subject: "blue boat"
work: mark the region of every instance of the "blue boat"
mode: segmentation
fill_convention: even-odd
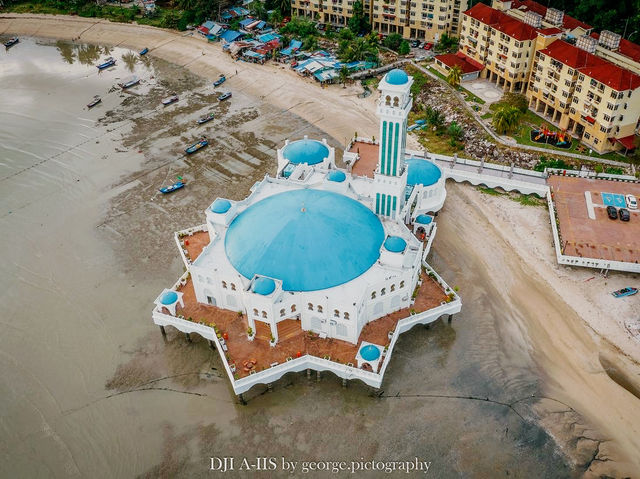
[[[114,65],[115,65],[116,62],[114,58],[113,57],[109,57],[102,63],[97,65],[98,70],[102,70],[110,67]]]
[[[138,53],[140,54],[138,55],[143,56],[147,54],[149,50],[148,48],[145,48]]]
[[[208,141],[207,139],[203,139],[198,142],[185,149],[186,154],[192,154],[207,146],[208,145]]]
[[[4,43],[5,48],[7,49],[11,47],[19,42],[19,38],[17,37],[12,37],[14,38],[10,38],[7,42]]]
[[[173,192],[184,187],[186,184],[185,182],[181,180],[168,187],[164,187],[159,189],[160,193],[167,194]]]
[[[626,287],[619,290],[612,292],[612,295],[617,298],[629,296],[633,295],[639,292],[637,288],[630,287]]]
[[[224,75],[220,75],[220,76],[217,80],[213,82],[214,87],[220,86],[222,84],[226,81],[226,77]]]

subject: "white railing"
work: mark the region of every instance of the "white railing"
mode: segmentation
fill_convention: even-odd
[[[577,170],[548,168],[544,170],[550,175],[567,176],[574,177],[599,179],[612,181],[633,182],[638,182],[638,178],[628,175],[624,175],[605,173],[597,173],[594,171]]]
[[[186,236],[190,236],[198,232],[203,232],[208,231],[206,223],[201,225],[195,226],[182,230],[178,231],[174,233],[174,239],[177,245],[184,263],[188,269],[192,262],[188,256],[188,252],[185,247],[181,244],[181,238]]]

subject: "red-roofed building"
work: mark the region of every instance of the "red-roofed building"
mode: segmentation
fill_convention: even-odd
[[[528,10],[536,13],[546,20],[550,9],[541,4],[532,0],[514,0],[510,2],[494,2],[494,5],[506,4],[510,4],[509,10],[508,14],[515,16],[523,16]],[[572,32],[576,36],[587,33],[593,28],[591,26],[574,18],[562,13],[561,19],[559,24],[553,26],[559,27],[566,31]],[[547,21],[546,23],[551,23]]]
[[[459,51],[455,54],[450,54],[438,55],[434,57],[436,66],[446,75],[455,65],[459,66],[462,72],[462,81],[476,79],[484,67],[482,64],[468,57]]]
[[[596,50],[596,54],[618,65],[630,70],[637,74],[640,74],[640,45],[634,43],[620,37],[617,47],[612,48],[599,43]],[[600,33],[592,33],[590,36],[600,41]]]

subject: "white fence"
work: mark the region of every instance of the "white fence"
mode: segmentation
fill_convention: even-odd
[[[188,269],[192,262],[188,255],[186,248],[181,244],[181,238],[193,235],[194,233],[207,231],[207,228],[206,224],[196,226],[178,231],[174,233],[174,239],[177,245],[184,263]]]

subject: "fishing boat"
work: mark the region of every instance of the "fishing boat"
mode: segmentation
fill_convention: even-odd
[[[140,79],[138,77],[134,76],[127,79],[123,82],[119,83],[120,87],[124,90],[132,87],[140,83]]]
[[[164,194],[167,194],[175,191],[184,187],[187,183],[182,180],[180,180],[167,187],[160,188],[159,191]]]
[[[97,105],[98,104],[102,101],[100,97],[99,96],[95,96],[93,100],[89,103],[88,102],[87,106],[89,109]]]
[[[630,287],[626,287],[619,290],[612,292],[612,295],[617,298],[629,296],[633,295],[639,292],[637,288]]]
[[[198,151],[208,145],[208,141],[207,139],[203,139],[198,142],[192,145],[185,149],[186,154],[192,154]]]
[[[147,54],[149,50],[148,48],[145,48],[138,53],[140,54],[138,55],[143,56]]]
[[[214,115],[215,114],[211,113],[207,115],[202,117],[199,119],[197,121],[198,124],[203,124],[208,122],[214,119]]]
[[[113,57],[109,57],[102,63],[97,65],[98,70],[102,70],[110,67],[114,65],[115,65],[116,61]]]
[[[179,99],[177,95],[173,95],[173,96],[163,99],[162,102],[163,105],[166,106],[178,101]]]
[[[4,45],[7,49],[11,47],[19,42],[19,38],[17,37],[13,37],[8,40],[8,41],[4,43]]]
[[[218,97],[219,102],[220,101],[223,101],[231,97],[232,95],[232,93],[230,92],[226,92]]]
[[[226,81],[226,78],[222,73],[219,78],[215,81],[213,83],[214,87],[220,86],[222,84]]]

